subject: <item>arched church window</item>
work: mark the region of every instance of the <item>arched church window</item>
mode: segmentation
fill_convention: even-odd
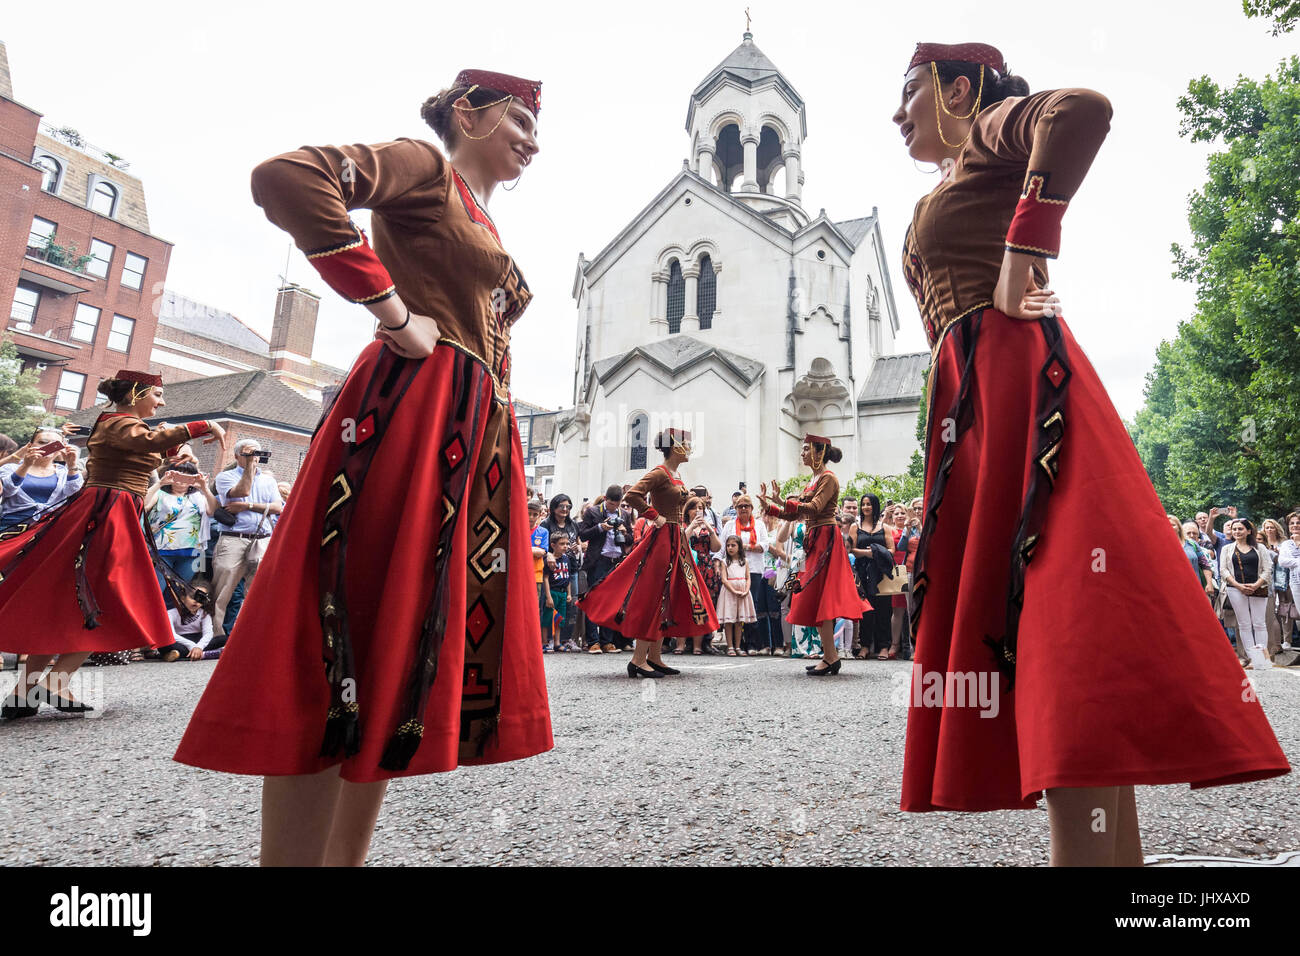
[[[642,413],[633,417],[630,427],[629,440],[630,455],[629,460],[629,469],[647,469],[647,454],[648,438],[647,433],[649,425],[648,416]]]
[[[697,291],[698,299],[698,313],[701,330],[711,328],[713,315],[716,305],[716,278],[710,255],[705,255],[701,260]]]
[[[667,320],[669,334],[675,334],[680,332],[682,318],[684,314],[685,290],[685,284],[680,264],[675,258],[670,265],[667,293]]]

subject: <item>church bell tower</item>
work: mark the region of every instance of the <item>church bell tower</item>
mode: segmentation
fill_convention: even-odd
[[[798,229],[810,222],[801,200],[804,178],[801,160],[802,141],[806,138],[806,116],[803,98],[753,41],[753,34],[745,31],[742,43],[710,73],[691,95],[686,124],[691,146],[691,168],[710,183],[788,228]]]

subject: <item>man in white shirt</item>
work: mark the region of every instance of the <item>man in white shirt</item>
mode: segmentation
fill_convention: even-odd
[[[224,620],[227,605],[239,581],[244,579],[246,591],[250,590],[257,569],[268,548],[273,526],[273,517],[283,510],[283,502],[274,476],[258,467],[270,454],[263,453],[256,439],[243,439],[235,444],[235,467],[224,470],[215,479],[217,497],[221,506],[235,515],[235,524],[221,527],[222,532],[213,554],[212,580],[215,596],[214,630],[217,636],[225,637]]]

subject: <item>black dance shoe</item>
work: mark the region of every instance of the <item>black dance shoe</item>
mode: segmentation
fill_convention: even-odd
[[[39,702],[35,705],[25,704],[19,704],[17,695],[12,695],[0,707],[0,719],[13,720],[34,716],[38,712]]]
[[[50,700],[54,707],[59,711],[64,713],[83,714],[92,712],[96,709],[92,706],[81,701],[74,701],[64,698],[59,695],[51,695]]]
[[[841,660],[837,660],[825,668],[821,669],[814,667],[807,670],[808,675],[816,677],[821,676],[836,675],[840,672]]]
[[[95,707],[80,701],[74,701],[52,691],[42,685],[38,688],[39,702],[49,704],[61,713],[83,714],[95,711]]]
[[[647,661],[650,667],[655,671],[664,676],[677,676],[681,674],[680,670],[650,661]]]
[[[630,678],[661,678],[665,675],[654,670],[647,670],[639,668],[633,662],[629,662],[627,666],[627,676]]]

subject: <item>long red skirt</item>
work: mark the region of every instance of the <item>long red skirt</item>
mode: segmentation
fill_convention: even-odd
[[[799,577],[801,589],[793,595],[786,620],[794,625],[816,627],[820,622],[840,618],[855,620],[872,611],[871,603],[859,597],[854,576],[840,532],[834,524],[810,528],[805,535],[805,565]]]
[[[628,637],[649,640],[670,637],[692,637],[710,634],[719,629],[715,606],[696,564],[680,523],[668,523],[649,531],[620,564],[587,593],[578,603],[588,619],[601,626],[613,628]]]
[[[343,779],[360,782],[451,770],[458,765],[503,762],[535,755],[553,747],[526,504],[526,476],[512,408],[492,399],[490,385],[468,403],[479,403],[487,421],[466,444],[447,437],[457,400],[452,385],[465,354],[443,343],[421,365],[395,408],[356,501],[346,547],[346,595],[359,711],[360,749],[354,756],[320,756],[331,689],[322,662],[320,560],[325,513],[340,496],[332,487],[341,458],[338,437],[343,430],[369,428],[367,388],[385,349],[376,341],[362,353],[315,437],[234,631],[174,757],[182,763],[227,772],[266,775],[310,774],[340,763]],[[434,684],[422,701],[423,735],[405,770],[379,767],[387,743],[403,718],[422,627],[435,585],[436,545],[448,505],[444,495],[450,473],[471,468],[466,502],[506,484],[506,502],[493,498],[490,511],[462,505],[455,513],[447,570],[450,601]],[[465,663],[470,647],[501,622],[500,712],[495,735],[479,756],[465,756],[461,744],[463,700],[471,700],[494,675],[474,673]],[[467,600],[471,588],[477,593],[493,568],[507,577],[499,598]],[[503,524],[508,527],[506,554],[493,554]]]
[[[903,811],[1032,809],[1044,788],[1186,783],[1201,787],[1266,778],[1288,772],[1289,764],[1171,528],[1127,432],[1094,370],[1064,323],[1019,321],[987,308],[951,328],[935,362],[926,474],[926,509],[913,598],[920,603],[902,786]],[[1015,649],[1004,641],[1016,589],[1014,550],[1028,554]],[[1046,496],[1019,538],[1018,521],[1032,489]]]
[[[22,530],[14,528],[0,534],[0,649],[11,652],[44,655],[84,652],[110,652],[172,643],[172,631],[141,522],[141,501],[134,494],[116,489],[87,486]],[[78,585],[77,558],[88,531],[92,531],[83,559],[84,580]]]

